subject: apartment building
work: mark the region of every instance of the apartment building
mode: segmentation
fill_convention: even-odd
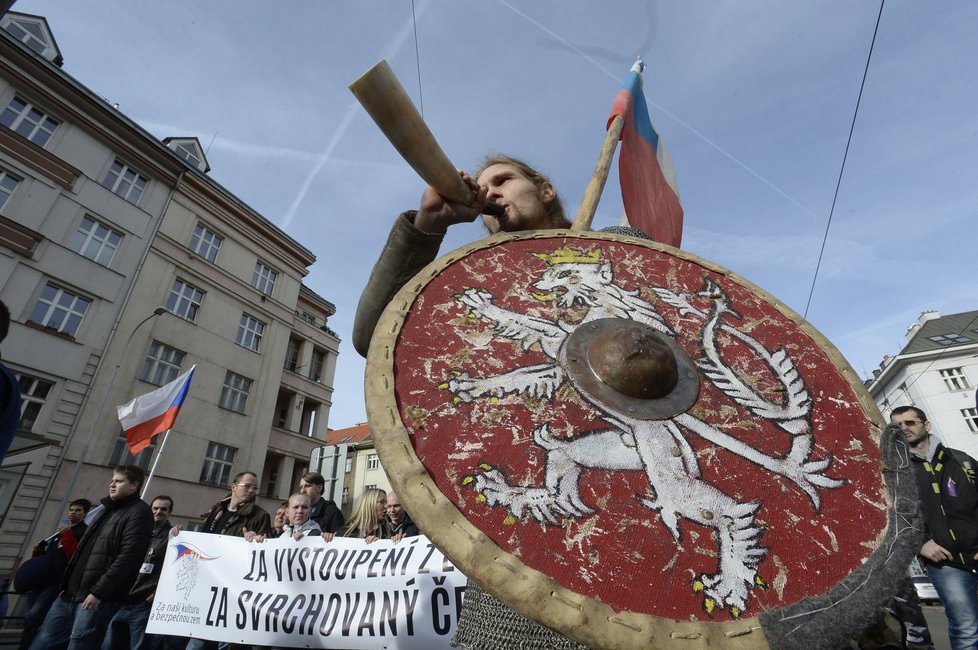
[[[0,21],[0,277],[0,296],[12,314],[11,332],[0,348],[4,361],[19,377],[24,404],[18,434],[0,469],[0,572],[6,574],[36,541],[53,531],[71,497],[104,497],[112,466],[132,461],[155,472],[146,497],[165,492],[175,499],[174,521],[194,526],[203,511],[224,495],[231,476],[246,469],[261,473],[261,504],[272,508],[293,489],[313,450],[325,443],[339,338],[326,324],[336,308],[303,281],[315,259],[313,253],[208,176],[209,164],[196,137],[178,135],[159,140],[62,70],[62,55],[44,17],[8,12]],[[128,453],[114,407],[166,383],[195,364],[197,368],[186,403],[161,452],[162,435],[135,459]]]

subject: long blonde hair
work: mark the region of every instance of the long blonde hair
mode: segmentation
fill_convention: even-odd
[[[386,491],[376,488],[366,489],[356,505],[346,528],[345,537],[365,537],[379,527],[380,532],[379,537],[386,539],[389,535],[386,523],[386,518],[382,515],[377,516],[377,505],[382,495],[386,501]]]

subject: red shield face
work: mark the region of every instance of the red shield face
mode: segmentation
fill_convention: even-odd
[[[825,593],[869,556],[886,527],[886,500],[877,445],[857,379],[836,351],[796,315],[785,315],[767,294],[686,254],[682,258],[649,246],[591,235],[524,238],[478,249],[445,267],[414,299],[393,348],[395,406],[414,450],[436,487],[466,519],[501,549],[570,590],[622,610],[682,621],[728,621]],[[631,320],[679,345],[691,361],[692,406],[673,413],[640,414],[628,402],[597,396],[571,367],[580,355],[566,352],[575,332],[604,319]],[[618,350],[625,364],[629,350]],[[437,530],[424,530],[437,541]]]

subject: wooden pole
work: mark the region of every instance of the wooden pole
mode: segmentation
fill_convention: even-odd
[[[613,120],[607,131],[595,170],[587,186],[578,213],[570,229],[577,231],[584,231],[589,230],[599,201],[606,182],[624,123],[624,118],[619,114]]]

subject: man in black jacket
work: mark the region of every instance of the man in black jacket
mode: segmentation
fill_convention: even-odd
[[[154,523],[151,543],[146,553],[137,578],[125,601],[110,622],[102,650],[147,650],[152,647],[155,637],[144,632],[151,612],[151,607],[162,570],[171,527],[168,517],[173,508],[173,499],[163,494],[153,499],[151,506]]]
[[[303,475],[300,480],[299,492],[308,496],[313,504],[310,519],[314,521],[319,525],[322,532],[337,533],[344,527],[345,521],[344,516],[335,502],[321,497],[325,490],[325,480],[322,474],[314,472],[310,472]]]
[[[893,410],[890,417],[891,423],[901,426],[913,453],[911,463],[921,499],[921,507],[926,525],[926,541],[918,552],[924,561],[926,571],[943,602],[948,620],[948,632],[953,650],[978,649],[978,562],[978,491],[975,484],[976,461],[963,452],[945,447],[931,432],[931,425],[922,409],[906,405]]]
[[[114,468],[107,498],[101,499],[101,510],[90,523],[67,567],[60,585],[60,591],[31,646],[31,650],[50,650],[67,647],[71,650],[94,650],[100,648],[107,625],[128,594],[137,577],[152,534],[153,519],[149,506],[139,498],[139,490],[145,480],[143,471],[137,466],[125,465]]]

